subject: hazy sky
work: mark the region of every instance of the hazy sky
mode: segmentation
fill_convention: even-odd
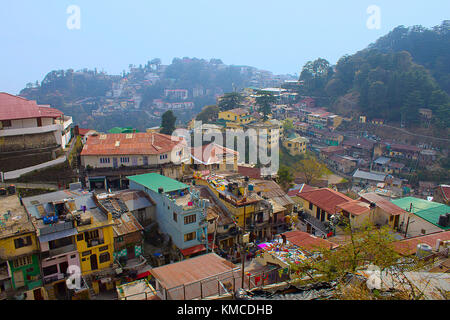
[[[309,1],[299,0],[163,0],[96,0],[92,1],[78,0],[9,0],[2,3],[0,15],[0,91],[16,94],[29,82],[41,81],[48,72],[57,69],[68,69],[97,68],[112,74],[120,74],[130,63],[138,65],[157,57],[162,59],[163,64],[169,64],[174,57],[220,58],[225,64],[250,65],[277,73],[298,73],[303,65],[309,60],[321,57],[335,63],[342,55],[358,51],[399,25],[410,26],[420,24],[426,27],[437,25],[450,16],[450,1],[446,0],[385,0],[313,0]],[[80,7],[80,29],[69,30],[67,21],[71,14],[66,11],[71,4]],[[371,4],[380,7],[380,29],[369,29],[366,24],[371,15],[366,11]]]

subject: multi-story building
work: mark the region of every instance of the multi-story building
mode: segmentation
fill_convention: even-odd
[[[190,190],[189,186],[176,180],[154,173],[132,176],[128,176],[130,189],[141,190],[149,194],[156,204],[156,220],[160,230],[170,236],[174,244],[180,251],[183,257],[188,257],[203,252],[207,250],[207,210],[208,202],[201,199],[198,192],[194,190]]]
[[[42,272],[49,297],[67,297],[68,293],[66,287],[65,280],[68,275],[67,268],[71,266],[79,267],[79,270],[85,279],[89,280],[93,287],[95,292],[99,291],[101,277],[97,274],[112,271],[114,246],[113,235],[113,227],[114,223],[111,213],[102,212],[95,203],[92,193],[79,190],[64,190],[23,199],[24,206],[32,218],[33,223],[36,227],[40,245],[42,265]],[[109,282],[111,286],[112,277]]]
[[[45,105],[39,105],[34,101],[1,92],[0,97],[0,138],[2,141],[0,148],[0,152],[13,152],[31,150],[36,149],[65,147],[71,139],[71,131],[72,117],[66,116],[60,111]]]
[[[89,137],[81,153],[81,161],[86,178],[86,183],[92,188],[98,184],[106,188],[113,187],[120,188],[124,188],[128,182],[124,176],[148,172],[151,171],[160,173],[170,177],[179,178],[183,175],[184,164],[190,162],[190,153],[188,148],[184,139],[154,132],[147,133],[106,134],[93,135]]]
[[[221,119],[227,122],[227,127],[229,122],[230,123],[238,125],[244,125],[249,123],[253,121],[253,119],[250,115],[248,110],[241,108],[237,108],[235,109],[219,112],[218,118],[219,120]]]
[[[106,194],[94,195],[94,201],[103,213],[111,213],[114,223],[113,227],[114,237],[114,259],[124,268],[138,271],[139,267],[146,264],[146,259],[142,256],[143,250],[143,232],[144,228],[141,225],[129,210],[126,204],[118,194],[114,194],[104,193]]]
[[[254,185],[249,182],[249,179],[234,175],[228,176],[224,174],[220,175],[215,175],[210,175],[196,178],[196,184],[200,185],[204,185],[208,187],[216,201],[225,212],[229,213],[234,220],[236,224],[241,230],[246,232],[251,231],[262,239],[272,237],[271,230],[270,220],[273,220],[272,205],[266,201],[254,191]]]
[[[222,171],[230,171],[237,172],[238,168],[238,162],[239,154],[238,152],[224,147],[217,144],[215,142],[202,146],[191,148],[191,164],[194,170],[201,171],[207,170]]]
[[[301,155],[306,153],[307,146],[308,140],[307,138],[296,135],[294,135],[288,137],[284,139],[282,144],[284,148],[286,148],[289,154],[293,156]]]
[[[40,247],[40,258],[42,266],[43,283],[50,298],[64,298],[68,294],[65,281],[67,277],[68,266],[75,266],[80,267],[80,261],[78,252],[75,243],[75,236],[78,232],[72,218],[72,211],[76,211],[76,204],[74,200],[69,198],[69,194],[63,191],[62,191],[24,198],[23,203],[36,229]]]
[[[28,214],[21,205],[17,196],[12,195],[1,199],[0,206],[0,212],[4,213],[0,218],[0,299],[25,293],[29,294],[39,300],[43,299],[42,284],[39,257],[39,243],[35,229]]]

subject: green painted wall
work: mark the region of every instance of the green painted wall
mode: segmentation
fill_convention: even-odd
[[[25,285],[25,287],[29,290],[42,286],[42,281],[38,278],[40,278],[40,273],[39,260],[37,255],[32,255],[32,263],[28,265],[21,266],[17,268],[15,268],[12,260],[8,261],[9,266],[11,270],[11,280],[13,288],[17,289],[15,278],[15,272],[22,272]]]

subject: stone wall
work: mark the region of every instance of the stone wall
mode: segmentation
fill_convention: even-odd
[[[8,136],[4,137],[0,137],[0,152],[8,152],[35,149],[51,147],[57,147],[58,145],[54,132],[43,133],[26,135]]]

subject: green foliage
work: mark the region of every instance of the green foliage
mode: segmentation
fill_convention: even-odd
[[[289,168],[285,166],[280,166],[278,173],[278,182],[282,187],[284,190],[288,190],[292,185],[292,183],[294,180],[294,178]]]
[[[301,90],[302,94],[314,96],[326,96],[325,89],[327,85],[333,74],[333,70],[330,64],[326,59],[319,58],[314,61],[310,61],[305,64],[301,72],[299,80],[304,81],[304,84]]]
[[[224,96],[220,98],[218,105],[220,111],[225,111],[234,109],[240,107],[243,100],[243,96],[240,93],[236,92],[232,92],[228,93],[224,93],[226,94]]]
[[[299,277],[307,276],[314,277],[319,275],[323,280],[328,281],[340,279],[348,273],[354,273],[372,264],[378,267],[382,270],[397,265],[400,257],[398,253],[394,250],[392,244],[394,240],[389,227],[383,227],[378,229],[368,222],[358,230],[354,230],[348,223],[344,230],[346,235],[349,239],[346,243],[333,250],[328,248],[314,248],[312,251],[318,254],[316,259],[307,259],[291,265],[292,270],[299,272]]]
[[[173,113],[172,110],[168,110],[162,115],[161,128],[160,132],[164,134],[171,135],[175,129],[176,118]]]
[[[219,107],[215,105],[208,105],[210,106],[205,106],[199,114],[197,115],[196,120],[201,121],[205,123],[209,122],[218,118],[218,114],[220,111]]]
[[[260,107],[259,111],[263,113],[264,116],[263,119],[265,122],[268,118],[268,115],[271,114],[272,108],[271,110],[272,105],[276,102],[276,98],[270,93],[265,91],[258,91],[257,94],[256,100],[256,104]]]

